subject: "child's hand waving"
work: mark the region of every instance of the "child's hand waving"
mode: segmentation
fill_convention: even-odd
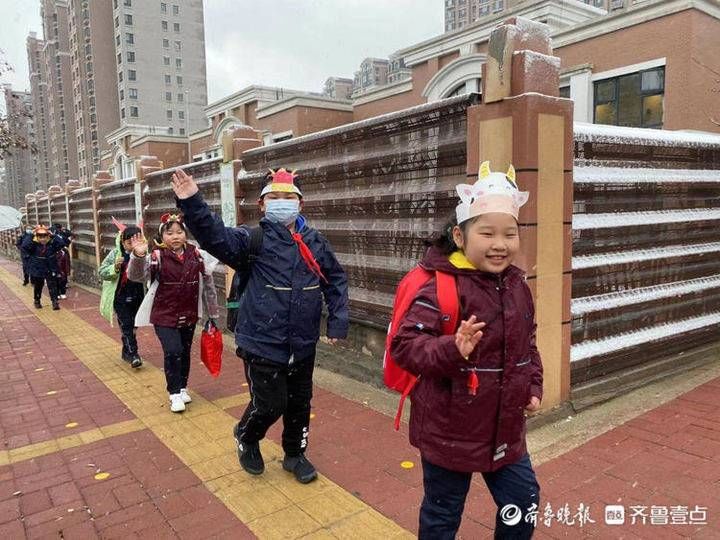
[[[198,193],[199,189],[196,183],[194,182],[193,177],[187,174],[183,170],[179,169],[172,175],[172,187],[175,194],[179,200],[187,199]]]
[[[468,358],[482,338],[483,334],[481,330],[485,327],[486,323],[482,322],[477,322],[477,317],[473,315],[466,321],[462,321],[455,335],[455,342],[458,349],[461,354],[465,359],[470,359]]]
[[[137,233],[131,237],[131,244],[133,253],[138,257],[144,257],[147,253],[148,249],[148,245],[147,241],[141,233]]]

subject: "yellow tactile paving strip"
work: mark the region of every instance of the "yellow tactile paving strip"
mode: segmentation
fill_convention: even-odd
[[[223,409],[247,403],[247,395],[232,396],[211,402],[193,394],[193,402],[184,414],[174,414],[166,410],[160,413],[147,413],[157,410],[157,403],[167,401],[164,376],[160,370],[148,364],[137,373],[116,360],[117,342],[67,309],[57,312],[44,310],[35,312],[35,316],[129,408],[142,426],[151,430],[182,462],[186,464],[225,505],[260,538],[388,538],[413,537],[410,533],[321,475],[318,480],[308,485],[301,485],[281,469],[282,448],[271,441],[265,440],[261,444],[266,463],[266,473],[259,477],[250,476],[240,469],[231,430],[236,420]],[[33,304],[30,294],[17,283],[17,279],[4,269],[0,268],[0,280],[29,307]],[[48,443],[48,452],[54,443],[60,448],[59,439]],[[87,435],[88,442],[92,442],[93,435]]]
[[[145,429],[147,428],[140,420],[134,419],[84,431],[54,439],[7,450],[0,451],[0,466],[17,463],[22,461],[39,457],[59,451],[91,443],[111,437],[122,435]]]

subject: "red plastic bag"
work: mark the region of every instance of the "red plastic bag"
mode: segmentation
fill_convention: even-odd
[[[204,326],[201,337],[201,360],[213,377],[217,377],[221,369],[223,346],[222,332],[220,331],[212,320],[208,320]]]

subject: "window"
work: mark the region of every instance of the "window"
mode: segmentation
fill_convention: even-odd
[[[136,88],[129,88],[128,91],[128,95],[130,99],[138,99],[138,92]]]
[[[184,101],[184,94],[180,93],[178,93],[177,96],[177,102],[179,103],[183,103]]]
[[[166,74],[164,77],[165,83],[166,85],[170,85],[172,80],[170,75]]]
[[[163,20],[161,23],[163,32],[164,31],[168,31],[168,22]]]
[[[137,118],[139,114],[137,106],[131,106],[130,109],[130,116],[133,117]]]
[[[167,110],[166,111],[166,116],[168,120],[172,120],[173,116],[173,111],[169,109]]]
[[[182,59],[178,58],[176,58],[175,61],[176,67],[177,69],[181,69],[182,67]]]
[[[131,51],[127,52],[127,61],[130,63],[134,63],[135,61],[135,52]]]
[[[170,92],[165,92],[165,101],[169,101],[168,102],[172,101],[172,93]]]
[[[124,91],[125,90],[121,89],[120,88],[119,95],[120,100],[124,100]]]
[[[174,131],[173,127],[168,127],[168,134],[172,135],[174,132]]]
[[[495,0],[493,3],[493,10],[494,12],[498,12],[504,9],[504,0]]]
[[[663,122],[664,80],[665,68],[661,67],[595,82],[594,87],[595,123],[635,127],[662,128]]]
[[[118,81],[121,82],[123,81],[123,72],[121,71],[119,72],[118,73]]]
[[[134,44],[134,34],[132,33],[126,33],[126,43],[129,44]]]
[[[119,53],[117,55],[117,60],[118,64],[121,64],[122,62],[122,55],[123,54]]]
[[[185,135],[185,128],[180,128],[179,130],[179,134],[181,135]]]
[[[570,86],[559,87],[559,97],[564,98],[570,98]]]
[[[172,5],[173,15],[176,15],[175,16],[179,15],[179,7],[178,5]]]
[[[136,81],[136,71],[134,70],[128,70],[128,80],[131,81]]]
[[[132,7],[132,0],[124,0],[124,6],[128,7]]]
[[[117,15],[115,18],[115,27],[118,28],[119,26],[119,18]]]
[[[179,86],[182,86],[183,84],[183,77],[181,76],[176,76],[176,81]]]
[[[118,1],[117,0],[113,0],[114,9],[117,9],[118,5]]]
[[[161,9],[161,13],[167,13],[167,4],[165,3],[161,3],[160,5]]]
[[[170,64],[170,57],[166,56],[164,56],[163,59],[164,65],[169,66]]]
[[[184,120],[185,116],[184,111],[178,111],[178,117],[180,120]]]
[[[173,26],[174,32],[180,32],[180,23],[176,23],[178,22],[174,23],[173,22]]]
[[[120,35],[116,35],[116,46],[120,47]]]
[[[175,51],[180,52],[182,47],[181,41],[176,40],[175,42],[174,40],[174,47]]]
[[[125,25],[132,25],[133,23],[133,19],[132,15],[128,14],[125,14]]]
[[[164,38],[163,41],[163,48],[169,48],[169,40]]]
[[[121,118],[125,119],[125,109],[124,107],[120,109]]]

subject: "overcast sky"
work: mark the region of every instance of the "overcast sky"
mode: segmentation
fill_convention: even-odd
[[[312,91],[321,91],[325,79],[330,76],[351,77],[363,59],[370,56],[386,58],[393,52],[442,33],[444,0],[205,0],[205,29],[209,102],[214,101],[251,84],[260,84]],[[0,0],[0,17],[2,28],[0,35],[0,47],[16,71],[2,77],[2,83],[9,82],[17,89],[29,89],[25,43],[28,32],[35,31],[42,35],[38,0]]]

